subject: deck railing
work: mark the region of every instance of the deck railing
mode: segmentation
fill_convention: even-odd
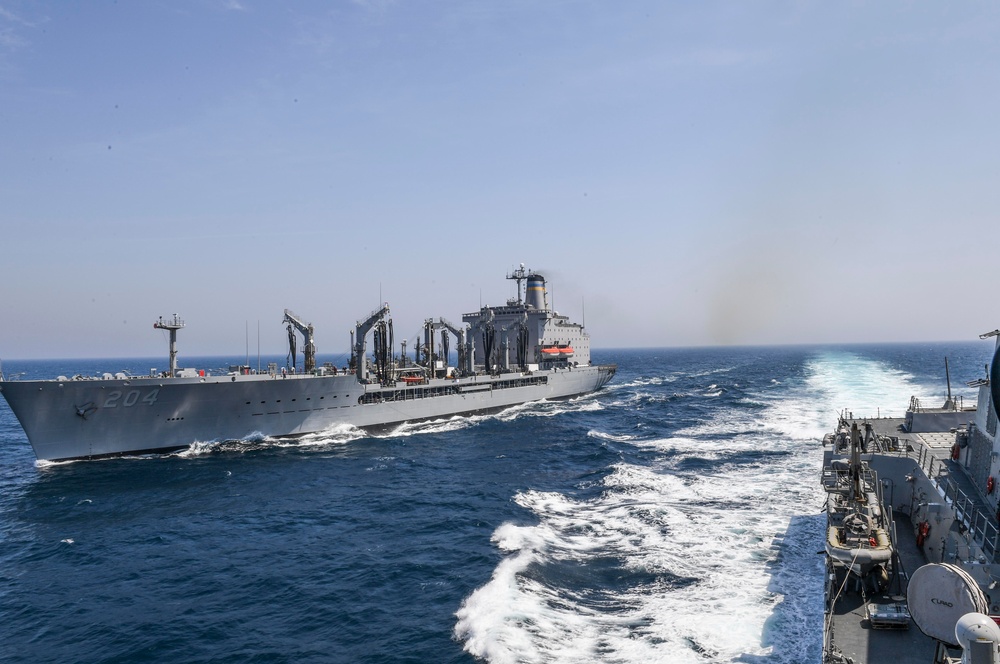
[[[958,520],[966,529],[971,540],[980,547],[991,563],[997,562],[997,555],[1000,550],[1000,532],[995,515],[983,507],[980,499],[967,493],[952,479],[944,461],[933,453],[926,444],[921,444],[914,450],[907,449],[906,456],[917,461],[928,477],[944,494],[945,498],[952,507]]]
[[[993,516],[981,508],[979,501],[968,496],[951,478],[947,478],[944,488],[946,499],[950,500],[960,520],[968,529],[969,535],[975,543],[979,545],[991,563],[996,561],[998,549],[1000,549],[1000,532]]]
[[[943,410],[941,406],[925,406],[921,403],[920,399],[915,396],[911,396],[908,410],[912,412],[937,411]],[[954,410],[959,411],[965,410],[964,403],[964,397],[961,395],[954,395],[951,399],[954,406]]]

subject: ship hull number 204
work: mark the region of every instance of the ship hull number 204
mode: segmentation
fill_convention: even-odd
[[[140,403],[148,405],[152,405],[157,401],[159,389],[155,389],[142,396],[141,390],[132,390],[127,392],[117,391],[113,391],[109,393],[103,405],[104,408],[114,408],[119,406],[126,407],[130,407]]]

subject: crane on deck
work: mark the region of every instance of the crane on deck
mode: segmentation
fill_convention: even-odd
[[[503,370],[510,370],[510,360],[509,356],[511,331],[514,333],[515,350],[517,367],[521,372],[526,371],[528,332],[527,322],[528,316],[523,311],[519,317],[500,329],[501,335],[501,366]]]
[[[368,332],[372,330],[376,323],[380,321],[389,314],[389,306],[386,302],[381,308],[373,312],[363,321],[358,321],[356,325],[356,332],[353,339],[354,363],[358,380],[362,382],[368,382],[368,366],[365,360],[366,338]]]
[[[493,309],[482,306],[479,319],[471,324],[468,337],[470,341],[468,353],[472,357],[468,361],[474,365],[474,356],[476,335],[481,332],[482,336],[484,363],[484,368],[489,375],[494,373],[495,358],[494,354],[495,350],[496,321]]]
[[[315,368],[315,363],[316,349],[314,341],[314,329],[312,324],[305,322],[288,309],[285,309],[283,322],[288,324],[290,351],[293,367],[295,363],[295,349],[293,327],[299,331],[304,337],[304,345],[303,349],[304,359],[304,373],[311,373]]]
[[[460,375],[471,375],[473,371],[471,359],[472,354],[469,351],[467,340],[467,328],[464,327],[460,328],[454,325],[444,318],[439,318],[438,326],[450,332],[456,337],[458,344],[458,367]]]

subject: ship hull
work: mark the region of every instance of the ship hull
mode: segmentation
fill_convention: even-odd
[[[379,429],[407,422],[493,411],[531,401],[572,397],[599,389],[614,376],[615,366],[603,365],[454,379],[435,379],[421,385],[398,384],[387,386],[361,383],[352,375],[323,376],[303,375],[240,375],[187,378],[129,378],[125,379],[0,382],[0,391],[23,427],[38,459],[51,461],[161,452],[182,448],[196,442],[238,440],[259,435],[277,437],[298,436],[322,431],[344,423],[366,429]]]

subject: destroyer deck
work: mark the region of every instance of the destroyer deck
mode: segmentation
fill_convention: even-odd
[[[826,663],[878,664],[885,662],[904,664],[932,664],[939,643],[921,632],[912,620],[906,628],[873,628],[868,615],[867,603],[890,604],[905,599],[907,583],[913,572],[928,561],[916,543],[914,526],[907,508],[892,510],[895,527],[893,541],[901,568],[898,583],[894,583],[884,595],[874,596],[865,593],[855,579],[846,579],[846,570],[835,570],[828,559],[826,584],[828,599],[825,620]],[[901,429],[904,424],[904,418],[881,418],[864,420],[847,420],[860,426],[867,422],[878,435],[898,438],[900,451],[890,454],[867,454],[863,457],[877,473],[887,491],[903,491],[895,487],[906,486],[908,474],[923,467],[934,468],[938,484],[951,487],[938,489],[940,494],[929,496],[925,500],[947,503],[949,491],[960,492],[970,503],[970,509],[987,513],[987,509],[961,465],[951,460],[951,449],[956,437],[953,430],[906,432]],[[824,465],[834,453],[827,450]],[[956,657],[961,655],[955,650],[949,656]]]

